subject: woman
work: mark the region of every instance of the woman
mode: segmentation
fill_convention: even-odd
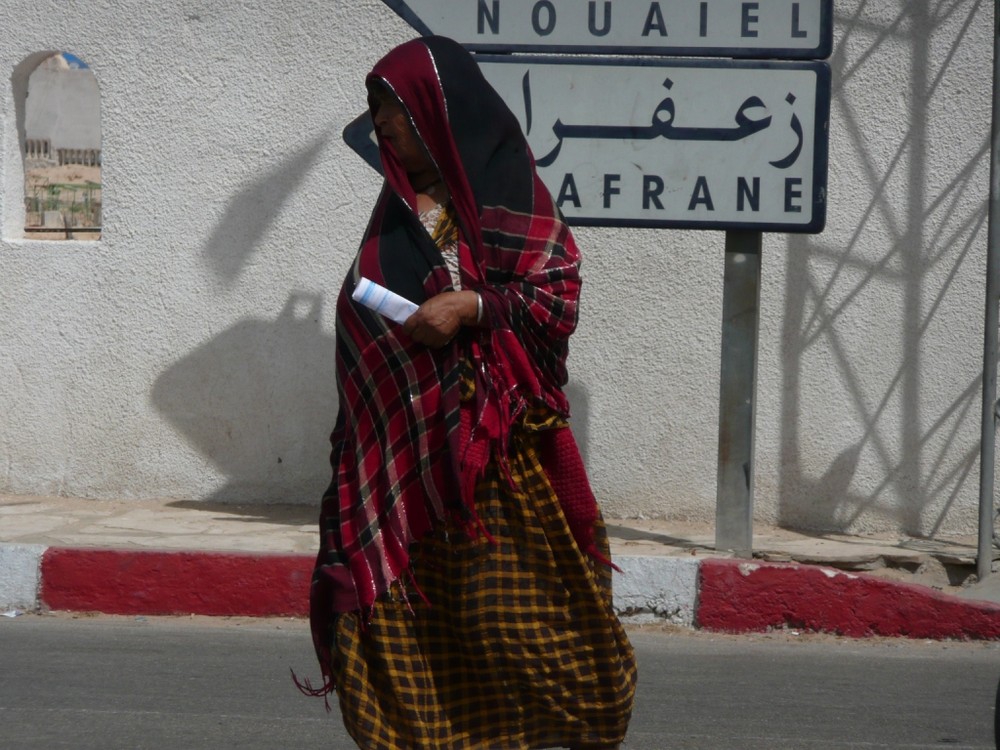
[[[333,481],[322,502],[320,549],[310,597],[313,635],[326,682],[319,695],[336,689],[349,733],[363,749],[616,748],[626,732],[636,683],[633,651],[611,607],[606,534],[567,421],[568,405],[563,392],[568,337],[576,326],[579,252],[549,193],[539,180],[519,124],[464,49],[445,38],[429,37],[400,45],[378,63],[366,81],[386,182],[337,304],[337,370],[340,410],[332,439]],[[352,293],[365,277],[420,305],[401,326],[353,302]]]

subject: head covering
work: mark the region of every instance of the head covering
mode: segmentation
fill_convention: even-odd
[[[475,250],[481,249],[482,241],[479,219],[483,206],[503,206],[511,211],[530,212],[532,207],[534,168],[528,147],[516,117],[486,80],[471,55],[455,41],[441,37],[428,37],[402,44],[377,63],[367,79],[367,85],[380,84],[396,95],[407,111],[417,135],[425,145],[447,186],[467,240]],[[389,185],[410,206],[414,206],[414,192],[390,144],[380,143],[384,172]]]
[[[368,608],[407,568],[410,544],[424,535],[436,521],[452,516],[476,525],[472,490],[491,457],[503,463],[510,428],[529,405],[543,405],[566,417],[569,408],[561,389],[566,380],[567,338],[576,326],[580,258],[567,226],[534,169],[534,161],[515,117],[482,75],[472,56],[454,41],[429,36],[400,45],[378,62],[368,77],[369,90],[380,85],[397,96],[450,193],[459,229],[459,268],[462,288],[477,291],[483,300],[483,327],[463,329],[451,344],[435,350],[410,340],[398,325],[355,303],[350,296],[362,276],[418,303],[454,287],[439,250],[418,220],[414,191],[391,141],[379,141],[386,181],[337,304],[337,375],[340,409],[332,440],[333,481],[322,502],[321,545],[311,596],[314,627],[332,612]],[[476,384],[474,400],[460,401],[459,364],[471,361]]]

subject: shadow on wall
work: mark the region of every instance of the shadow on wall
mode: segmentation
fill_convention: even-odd
[[[956,439],[964,423],[979,419],[980,379],[954,385],[954,397],[947,406],[928,414],[923,389],[923,339],[947,295],[960,293],[951,287],[984,238],[987,211],[974,180],[988,154],[988,142],[965,165],[956,165],[949,183],[936,194],[929,189],[929,107],[975,16],[986,11],[981,0],[970,3],[906,3],[888,26],[875,30],[854,17],[837,18],[845,34],[832,59],[835,100],[841,108],[844,127],[867,170],[865,182],[876,187],[847,247],[824,246],[817,238],[798,237],[788,242],[782,361],[783,385],[779,521],[782,525],[826,530],[847,529],[865,519],[889,519],[903,532],[918,536],[935,536],[959,494],[977,479],[978,446]],[[877,171],[862,112],[856,112],[843,90],[868,62],[878,59],[877,48],[885,38],[912,34],[911,107],[910,126],[883,172]],[[806,360],[818,345],[830,353],[835,365],[829,376],[844,384],[848,395],[847,416],[861,426],[855,438],[820,476],[806,470],[813,461],[802,456],[810,441],[806,432],[825,429],[824,424],[808,424],[802,409],[809,392],[802,382]],[[861,359],[848,346],[853,308],[880,288],[901,291],[901,357],[884,392],[874,392],[863,375],[872,353]],[[944,54],[927,55],[928,37],[961,12],[961,32]],[[883,257],[875,259],[860,252],[867,232],[878,232],[882,226],[893,236]],[[862,457],[878,471],[879,484],[862,492],[852,491],[852,482]],[[867,49],[848,61],[844,51],[864,33],[872,36]]]
[[[187,441],[230,478],[228,484],[206,499],[222,502],[251,502],[316,503],[329,481],[329,433],[334,423],[337,405],[334,372],[334,338],[321,329],[322,297],[292,292],[276,320],[243,320],[176,362],[157,379],[152,392],[152,403]]]
[[[243,268],[249,261],[269,227],[280,213],[285,202],[298,188],[306,175],[317,161],[330,140],[331,131],[326,131],[311,143],[271,172],[264,175],[254,184],[234,197],[227,207],[223,216],[205,245],[203,256],[220,280],[229,285],[236,282]]]
[[[590,431],[590,399],[588,391],[584,385],[570,380],[565,387],[564,391],[569,401],[571,410],[570,426],[579,448],[581,455],[586,467],[589,453]]]
[[[183,357],[157,378],[151,395],[154,406],[185,439],[230,479],[225,486],[203,500],[177,502],[175,506],[223,510],[211,502],[229,505],[235,513],[237,504],[271,503],[316,505],[330,479],[328,438],[336,417],[335,338],[321,329],[323,298],[303,293],[292,293],[276,320],[243,320]],[[584,387],[571,383],[566,389],[573,408],[572,428],[586,462],[589,439],[588,414],[589,397]],[[242,509],[250,520],[256,512],[266,522],[279,522],[271,511]],[[274,509],[274,513],[288,514],[288,508]],[[302,518],[292,510],[297,523]]]
[[[316,503],[329,482],[329,435],[336,419],[335,338],[322,329],[323,295],[292,291],[276,319],[246,319],[236,324],[177,361],[157,378],[151,396],[153,405],[187,441],[228,477],[228,483],[204,500],[226,503]],[[330,130],[233,197],[201,253],[218,279],[232,288],[284,205],[320,157],[330,138]]]

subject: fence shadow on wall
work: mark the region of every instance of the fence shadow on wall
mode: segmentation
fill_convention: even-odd
[[[981,1],[902,3],[894,22],[876,29],[855,17],[837,17],[844,34],[832,60],[834,96],[857,159],[866,171],[860,184],[875,186],[865,211],[858,218],[847,247],[825,245],[821,236],[793,238],[788,244],[783,338],[779,523],[800,528],[843,529],[876,518],[889,519],[902,531],[917,536],[935,536],[960,493],[975,495],[979,445],[968,441],[970,419],[978,432],[981,378],[954,380],[947,403],[926,398],[924,379],[930,362],[923,347],[928,329],[942,322],[937,318],[949,296],[965,294],[964,308],[981,310],[981,296],[973,300],[956,282],[985,241],[986,207],[981,197],[982,163],[989,158],[988,141],[964,164],[949,165],[952,174],[942,188],[933,188],[929,173],[930,103],[942,85],[952,59],[966,42],[974,16],[989,11]],[[888,38],[911,34],[911,119],[889,162],[874,154],[871,131],[844,91],[878,54],[878,47]],[[814,459],[802,460],[819,431],[834,429],[809,417],[806,361],[818,347],[829,354],[832,366],[826,375],[847,393],[845,411],[855,426],[853,437],[824,470],[816,471]],[[890,346],[896,369],[882,378],[866,377],[866,370],[882,348],[875,340],[859,354],[856,326],[859,305],[873,309],[872,294],[899,295],[902,347]],[[928,36],[947,23],[961,28],[942,54],[928,55]],[[856,37],[869,37],[863,53],[848,61],[844,50]],[[892,233],[889,241],[868,238],[880,232]],[[862,464],[869,479],[853,482]],[[870,247],[885,247],[881,258],[871,252]]]

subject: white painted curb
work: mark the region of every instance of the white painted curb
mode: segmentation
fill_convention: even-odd
[[[27,610],[36,610],[39,606],[39,598],[42,557],[47,547],[40,545],[0,544],[0,610],[20,609]]]
[[[655,619],[659,621],[663,619],[678,625],[693,626],[696,611],[700,560],[691,558],[652,556],[617,556],[614,562],[622,569],[621,573],[615,572],[613,579],[613,602],[615,610],[625,619],[634,620]]]

